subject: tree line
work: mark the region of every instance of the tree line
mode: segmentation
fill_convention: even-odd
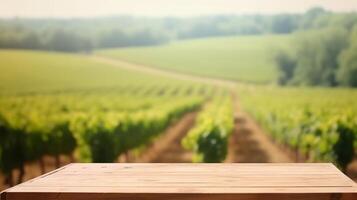
[[[280,74],[277,82],[282,85],[294,85],[317,86],[344,86],[357,87],[357,16],[352,14],[343,16],[339,15],[327,15],[321,12],[319,17],[315,17],[317,26],[313,29],[296,32],[290,45],[276,51],[274,57],[278,67]]]
[[[355,20],[357,15],[353,13],[334,13],[318,8],[314,8],[303,14],[252,15],[224,15],[187,18],[169,17],[160,18],[146,17],[116,16],[110,17],[79,19],[25,19],[17,18],[0,20],[0,48],[42,49],[46,50],[76,52],[81,51],[90,51],[94,48],[103,48],[156,45],[168,42],[177,39],[183,39],[198,38],[216,36],[239,35],[253,35],[274,33],[275,34],[282,34],[291,33],[296,31],[319,28],[328,26],[332,24],[349,23]]]

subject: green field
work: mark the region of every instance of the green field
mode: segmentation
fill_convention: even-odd
[[[275,80],[277,75],[277,71],[273,62],[271,52],[280,46],[286,46],[291,36],[289,35],[265,35],[263,36],[247,36],[225,37],[177,41],[166,45],[150,47],[111,49],[100,50],[96,52],[98,54],[142,64],[149,66],[198,75],[222,78],[241,81],[256,82],[269,82]]]
[[[70,54],[35,51],[0,50],[0,94],[11,93],[47,92],[52,91],[57,92],[81,90],[106,89],[123,87],[127,85],[135,86],[160,84],[158,81],[170,82],[170,84],[183,84],[185,83],[164,77],[151,75],[125,70],[118,67],[97,63],[85,56]]]

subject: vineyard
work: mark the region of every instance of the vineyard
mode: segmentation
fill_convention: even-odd
[[[6,69],[10,73],[18,73],[14,69],[21,66],[24,61],[28,61],[29,68],[39,74],[47,72],[40,68],[48,62],[42,58],[61,60],[65,58],[75,64],[76,62],[89,63],[88,69],[83,68],[78,64],[82,74],[82,80],[72,80],[66,76],[67,80],[56,79],[56,75],[47,73],[54,78],[46,87],[33,85],[29,86],[27,82],[36,81],[36,76],[25,78],[20,83],[15,80],[5,80],[2,86],[13,90],[3,90],[0,99],[0,128],[1,132],[0,169],[7,179],[8,184],[12,185],[12,173],[15,168],[20,170],[20,182],[24,172],[24,165],[28,162],[40,160],[46,155],[50,155],[56,158],[59,166],[59,155],[68,155],[77,161],[86,162],[115,162],[121,154],[125,154],[130,150],[144,146],[160,134],[171,124],[179,119],[186,113],[199,109],[203,102],[215,93],[214,88],[207,85],[171,80],[157,76],[143,76],[139,73],[133,73],[119,69],[106,68],[112,71],[112,75],[116,80],[107,80],[109,73],[101,76],[98,66],[104,68],[107,66],[98,65],[78,56],[64,55],[56,55],[45,53],[15,52],[1,52],[6,55],[2,61],[13,66]],[[101,80],[95,88],[92,81],[87,81],[93,74],[90,70],[98,70],[96,80],[100,79],[104,81],[111,81],[112,85],[102,85]],[[75,91],[68,86],[79,87]],[[62,73],[67,73],[66,68],[62,68]],[[54,65],[53,70],[62,67]],[[15,59],[22,56],[22,60]],[[72,86],[67,82],[72,81]]]
[[[227,149],[228,139],[231,134],[233,130],[234,124],[234,119],[233,106],[231,98],[229,95],[223,95],[216,98],[207,104],[199,114],[196,121],[196,126],[190,130],[187,135],[182,141],[184,147],[190,150],[194,151],[195,155],[193,159],[194,162],[221,162],[225,160],[227,153]]]
[[[252,114],[255,118],[267,131],[276,142],[292,149],[298,157],[300,155],[305,161],[312,162],[335,162],[341,169],[346,170],[347,165],[354,159],[357,145],[357,109],[356,104],[357,94],[355,90],[347,89],[299,88],[253,87],[247,88],[240,88],[241,101],[246,111]]]
[[[220,81],[210,83],[210,78],[202,82],[202,77],[197,78],[177,75],[167,76],[162,73],[140,71],[140,67],[128,64],[123,68],[114,61],[118,58],[101,57],[103,63],[94,56],[30,51],[0,51],[0,70],[6,73],[0,73],[0,170],[8,186],[22,181],[27,164],[36,162],[43,173],[45,164],[44,158],[49,156],[54,159],[57,167],[61,165],[61,156],[65,155],[72,162],[96,162],[104,163],[124,161],[129,162],[141,161],[140,158],[147,153],[155,154],[152,159],[141,159],[149,162],[153,161],[168,162],[158,157],[166,153],[172,162],[176,159],[172,155],[187,153],[189,157],[185,162],[251,162],[256,162],[255,158],[261,158],[258,162],[287,162],[292,156],[296,162],[335,162],[343,171],[355,159],[357,143],[357,106],[355,102],[357,95],[354,89],[292,88],[284,88],[237,83]],[[166,143],[160,151],[155,150],[157,144]],[[188,114],[192,120],[188,123],[182,122]],[[14,171],[19,171],[18,181],[14,181]],[[133,152],[139,152],[133,160],[128,159]],[[180,153],[168,155],[170,148]],[[246,114],[253,116],[258,123],[257,125]],[[177,123],[183,126],[170,131]],[[244,155],[245,159],[231,159]],[[289,155],[284,151],[292,151],[294,156]],[[277,154],[283,155],[278,158],[273,158]]]
[[[143,145],[185,113],[198,108],[203,99],[194,94],[194,92],[183,95],[170,95],[159,99],[150,97],[155,96],[158,91],[154,90],[144,96],[135,96],[127,97],[116,94],[103,98],[89,95],[63,95],[59,97],[55,95],[34,97],[24,96],[7,99],[1,99],[1,126],[2,156],[1,169],[7,175],[15,168],[22,168],[26,161],[36,160],[47,154],[57,157],[62,154],[71,155],[77,147],[78,154],[76,158],[80,161],[93,162],[114,162],[119,155],[129,150]],[[128,102],[127,108],[116,107],[118,102]],[[141,98],[141,102],[134,102],[136,98]],[[85,98],[88,102],[80,102]],[[159,91],[165,91],[161,87]]]

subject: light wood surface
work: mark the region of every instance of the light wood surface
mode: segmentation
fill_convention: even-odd
[[[331,164],[305,163],[267,164],[152,164],[148,163],[132,164],[117,164],[71,164],[49,173],[6,190],[1,195],[2,199],[8,200],[31,199],[129,199],[206,199],[211,200],[219,199],[226,200],[276,199],[283,200],[288,199],[335,200],[339,199],[348,200],[357,200],[357,185]]]

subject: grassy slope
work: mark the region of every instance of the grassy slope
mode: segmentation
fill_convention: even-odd
[[[124,70],[114,67],[92,61],[84,56],[58,53],[54,53],[35,51],[0,50],[0,93],[17,93],[28,92],[51,91],[55,90],[58,91],[84,89],[91,89],[115,87],[119,85],[124,85],[130,83],[140,84],[140,82],[148,82],[157,81],[158,77]],[[164,78],[160,77],[159,80],[167,80]]]
[[[150,66],[199,75],[223,78],[243,81],[256,82],[265,82],[274,80],[277,74],[271,55],[271,51],[278,46],[285,45],[289,42],[290,35],[265,35],[263,36],[250,36],[228,37],[189,40],[173,42],[167,45],[152,47],[144,47],[100,50],[95,53],[99,54],[122,59]]]

